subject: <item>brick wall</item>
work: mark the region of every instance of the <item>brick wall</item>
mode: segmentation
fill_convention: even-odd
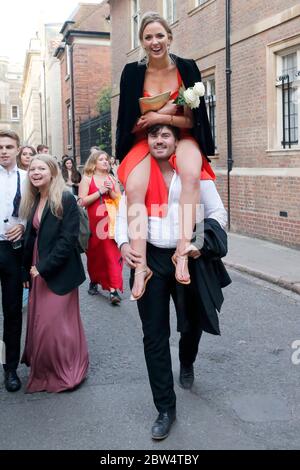
[[[231,230],[260,237],[291,245],[300,247],[300,215],[299,210],[300,168],[300,150],[273,153],[268,151],[268,108],[270,104],[267,100],[268,69],[267,54],[269,45],[282,40],[299,34],[300,14],[298,0],[288,0],[284,2],[277,0],[250,0],[246,1],[232,0],[232,45],[231,49],[232,85],[232,135],[234,166],[237,170],[233,172],[231,178]],[[212,163],[218,175],[218,188],[225,202],[227,201],[227,179],[223,174],[227,164],[226,76],[225,71],[225,4],[224,0],[213,0],[196,9],[192,0],[177,1],[178,20],[172,26],[174,40],[171,47],[171,51],[183,57],[194,58],[202,72],[214,70],[216,85],[217,109],[216,119],[218,140],[218,152]],[[111,0],[113,95],[112,103],[113,127],[114,133],[118,104],[119,80],[124,63],[138,60],[139,50],[131,51],[130,0]],[[148,10],[157,10],[162,12],[162,0],[153,1],[140,0],[142,14]],[[289,176],[280,176],[280,170],[275,171],[276,175],[269,174],[261,176],[260,169],[290,169]],[[278,216],[281,210],[289,213],[287,218]],[[238,169],[246,169],[245,174]]]

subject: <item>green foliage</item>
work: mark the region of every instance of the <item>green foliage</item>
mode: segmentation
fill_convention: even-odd
[[[99,112],[100,116],[101,114],[110,112],[111,108],[111,86],[107,86],[103,88],[102,89],[99,95],[96,106],[97,110]]]

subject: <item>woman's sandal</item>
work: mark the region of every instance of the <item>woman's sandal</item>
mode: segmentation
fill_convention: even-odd
[[[139,296],[134,296],[132,293],[130,299],[132,301],[136,301],[140,299],[144,294],[146,289],[146,286],[148,282],[151,278],[153,274],[153,272],[146,266],[145,268],[135,272],[134,276],[136,276],[143,273],[147,273],[144,279],[144,285],[142,291]]]
[[[175,253],[174,254],[171,259],[175,267],[175,277],[178,283],[185,285],[189,285],[191,282],[190,278],[186,280],[179,279],[176,275],[177,260],[178,258],[184,261],[183,262],[183,263],[188,262],[188,256],[186,255],[182,256]]]

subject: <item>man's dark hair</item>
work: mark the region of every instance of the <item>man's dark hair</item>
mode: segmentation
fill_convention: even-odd
[[[147,135],[151,134],[152,135],[156,135],[161,129],[165,127],[171,131],[177,141],[180,137],[180,133],[179,128],[175,127],[175,126],[160,124],[155,124],[157,125],[150,126],[147,130]]]
[[[43,144],[39,144],[37,147],[37,153],[38,153],[42,152],[45,148],[49,150],[49,147],[48,146]]]

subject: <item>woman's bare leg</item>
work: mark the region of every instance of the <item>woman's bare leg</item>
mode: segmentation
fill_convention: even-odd
[[[202,157],[196,142],[189,139],[183,139],[179,141],[176,151],[176,159],[178,170],[180,176],[182,187],[179,203],[179,238],[176,252],[181,256],[190,244],[193,235],[193,231],[196,221],[196,210],[197,206],[200,202],[200,188],[199,181],[202,164]],[[189,280],[188,264],[185,259],[177,258],[176,273],[177,280],[185,281]]]
[[[128,228],[131,247],[141,255],[141,264],[136,268],[136,272],[142,271],[147,264],[146,261],[146,245],[148,226],[148,215],[145,203],[145,198],[150,175],[150,155],[147,155],[133,170],[128,176],[126,184],[127,205],[128,223]],[[132,291],[133,297],[138,297],[142,292],[144,285],[144,280],[147,274],[146,272],[145,272],[135,276]]]

